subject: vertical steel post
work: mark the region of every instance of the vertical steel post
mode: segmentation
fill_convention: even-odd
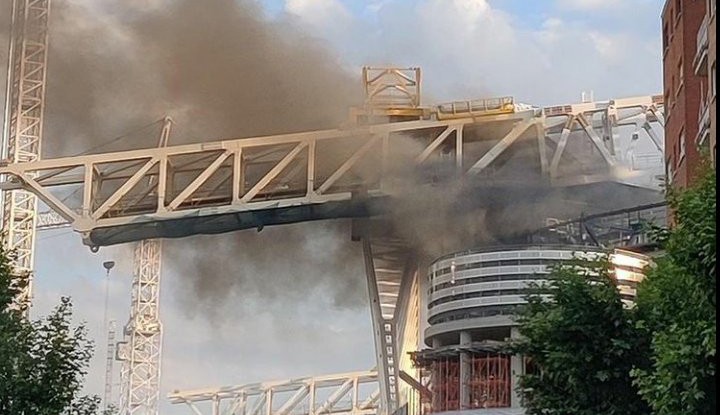
[[[367,281],[369,293],[377,362],[378,378],[380,389],[381,405],[379,413],[383,415],[392,414],[397,408],[397,389],[396,346],[394,324],[393,320],[383,318],[372,250],[371,243],[367,238],[363,238],[363,249]]]

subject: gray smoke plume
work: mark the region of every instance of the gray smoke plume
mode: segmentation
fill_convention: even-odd
[[[204,1],[181,0],[161,3],[155,8],[101,2],[93,7],[92,3],[53,2],[46,119],[45,156],[50,157],[83,151],[169,114],[177,123],[170,142],[177,144],[223,138],[237,138],[331,127],[341,123],[360,92],[356,78],[345,72],[317,40],[301,32],[289,16],[274,22],[266,21],[258,5],[250,1],[220,0]],[[150,131],[145,130],[103,147],[102,151],[156,146],[157,136]]]
[[[55,0],[52,4],[46,114],[43,153],[45,158],[71,155],[86,151],[101,152],[157,146],[159,127],[151,123],[169,114],[175,121],[170,144],[256,136],[336,127],[346,119],[349,106],[357,103],[360,93],[359,73],[348,73],[320,41],[302,32],[290,15],[269,21],[255,2],[248,0],[189,0],[115,3],[111,1],[83,2]],[[180,279],[189,314],[201,310],[212,313],[231,292],[268,300],[287,295],[297,300],[318,295],[329,296],[337,307],[356,307],[363,303],[365,290],[361,272],[362,257],[350,243],[348,222],[270,228],[261,235],[251,231],[210,237],[198,237],[168,242],[163,257],[167,268]],[[9,24],[8,13],[0,12],[0,42],[6,43]],[[2,10],[10,10],[8,0],[2,0]]]
[[[350,240],[349,221],[339,220],[265,228],[262,232],[244,231],[222,236],[198,236],[180,240],[170,240],[165,242],[164,254],[174,260],[165,262],[166,268],[173,274],[183,276],[183,286],[174,288],[187,300],[200,299],[198,310],[212,317],[217,317],[227,302],[246,302],[250,300],[268,301],[277,304],[291,303],[307,301],[328,304],[337,308],[355,308],[365,305],[366,286],[362,271],[362,247]]]
[[[73,154],[91,149],[95,152],[156,146],[158,129],[142,128],[167,114],[177,121],[170,144],[252,136],[337,127],[346,117],[348,107],[359,102],[359,74],[346,73],[337,59],[318,41],[303,33],[289,15],[268,22],[255,2],[238,0],[125,2],[121,5],[108,1],[77,3],[66,0],[53,2],[44,153],[45,157]],[[165,263],[181,278],[189,310],[215,313],[218,305],[243,295],[266,299],[329,296],[337,307],[359,307],[365,294],[360,247],[350,241],[347,220],[266,229],[262,233],[240,232],[222,236],[196,237],[166,243]],[[400,235],[422,250],[423,256],[430,258],[461,249],[502,242],[497,236],[533,229],[547,216],[570,218],[582,212],[618,207],[621,200],[632,205],[636,198],[617,193],[608,198],[608,188],[587,189],[585,195],[550,190],[544,183],[529,183],[527,178],[537,176],[537,166],[524,163],[532,157],[520,139],[504,159],[497,160],[493,166],[524,185],[499,191],[497,186],[469,187],[450,181],[428,186],[428,174],[411,169],[396,172],[389,219]],[[393,142],[401,148],[391,165],[408,166],[407,160],[423,150],[415,137],[396,137]],[[377,174],[377,166],[367,165],[368,174]],[[483,154],[492,143],[473,150]],[[7,27],[0,22],[0,36]],[[441,164],[429,168],[442,170]]]

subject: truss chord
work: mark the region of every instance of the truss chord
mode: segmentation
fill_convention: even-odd
[[[658,186],[649,176],[662,174],[662,166],[648,163],[640,168],[618,163],[602,142],[602,137],[614,134],[608,127],[635,124],[653,99],[647,96],[613,101],[545,108],[541,111],[522,111],[484,116],[464,116],[459,112],[450,120],[423,120],[376,124],[341,130],[328,130],[101,154],[0,165],[0,174],[7,178],[0,185],[3,189],[27,189],[71,221],[74,229],[83,233],[85,244],[100,245],[165,236],[163,227],[144,227],[144,224],[174,220],[191,216],[202,222],[208,216],[276,209],[304,209],[329,203],[352,203],[354,189],[365,187],[369,198],[382,197],[399,190],[389,186],[396,167],[388,163],[426,164],[430,154],[441,145],[446,145],[455,131],[454,169],[462,171],[464,163],[470,166],[469,173],[481,171],[515,143],[520,135],[534,124],[533,135],[537,135],[538,174],[558,186],[599,181],[624,181],[628,178],[647,176],[645,187]],[[591,171],[586,174],[563,173],[561,167],[568,163],[582,164],[583,157],[590,157],[569,144],[580,138],[573,135],[577,131],[590,138],[613,168],[603,172]],[[158,198],[146,197],[129,204],[124,202],[138,196],[131,184],[144,178],[129,173],[112,179],[101,174],[104,165],[126,165],[142,163],[149,183],[157,182]],[[481,156],[468,150],[475,142],[493,137],[478,137],[468,132],[467,126],[487,126],[508,126],[510,131],[495,147]],[[395,156],[393,144],[397,137],[422,136],[440,128],[440,132],[407,160]],[[328,156],[318,144],[329,145],[351,137],[367,140],[359,147],[333,165],[327,162]],[[218,185],[214,179],[188,182],[177,175],[177,168],[170,161],[186,155],[195,161],[182,170],[185,176],[204,177],[215,168],[233,182],[231,186]],[[51,194],[57,187],[81,184],[92,193],[80,209],[71,206],[75,199],[60,201]],[[272,167],[264,174],[250,173],[256,164],[246,156],[251,149],[260,148],[266,153],[277,153],[282,147],[285,156],[270,162]],[[383,164],[368,177],[355,171],[355,167],[367,161]],[[79,166],[93,171],[93,175],[55,175],[51,172],[68,171]],[[137,235],[126,231],[129,227],[147,229],[136,237],[117,239],[120,235]],[[167,189],[192,199],[174,197],[172,201],[165,201]],[[90,209],[100,196],[100,187],[105,194],[100,209]],[[604,113],[602,123],[595,123],[589,114]],[[94,230],[107,231],[102,239],[95,239]],[[220,155],[233,158],[232,163],[218,162]],[[36,176],[53,178],[47,182],[34,180]],[[545,155],[542,149],[546,146],[555,152]],[[274,181],[281,183],[281,187],[267,185]],[[146,160],[155,160],[157,164],[149,166]],[[657,117],[647,117],[655,124]],[[460,180],[457,170],[454,177]]]

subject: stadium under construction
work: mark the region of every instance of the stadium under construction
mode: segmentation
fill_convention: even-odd
[[[17,1],[4,142],[5,158],[0,166],[4,204],[3,226],[5,247],[19,253],[14,264],[18,278],[32,278],[35,231],[70,225],[90,248],[137,242],[130,318],[115,356],[122,361],[122,414],[158,414],[162,336],[160,310],[161,239],[214,234],[308,221],[342,218],[353,223],[349,238],[362,245],[377,361],[363,371],[170,393],[167,399],[197,414],[275,415],[334,414],[422,415],[452,411],[473,411],[484,414],[522,414],[522,403],[516,387],[518,376],[533,369],[531,361],[503,352],[503,344],[517,336],[513,315],[531,284],[544,280],[551,266],[582,256],[609,255],[622,297],[631,307],[636,286],[656,247],[645,238],[645,224],[665,224],[663,146],[663,96],[632,97],[538,108],[503,97],[424,105],[421,101],[421,77],[419,68],[363,68],[362,78],[365,89],[365,104],[350,110],[348,123],[337,129],[167,146],[171,123],[167,120],[156,148],[40,160],[46,58],[48,1]],[[30,283],[17,304],[28,308],[32,294]]]

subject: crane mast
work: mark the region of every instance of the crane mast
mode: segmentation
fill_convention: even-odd
[[[159,399],[160,363],[162,348],[162,327],[159,317],[159,299],[161,256],[161,244],[159,240],[144,240],[135,245],[130,319],[125,328],[125,341],[118,344],[118,359],[122,361],[121,380],[120,413],[124,415],[157,415]]]
[[[48,25],[50,0],[12,0],[11,30],[8,65],[8,74],[3,132],[3,160],[9,163],[22,163],[36,161],[40,158],[45,101],[48,43]],[[24,190],[13,190],[2,193],[3,202],[2,229],[3,246],[7,252],[13,252],[12,264],[17,284],[21,291],[16,299],[16,305],[27,315],[32,297],[32,277],[34,266],[34,253],[36,234],[37,210],[37,199],[35,195]]]
[[[156,239],[140,241],[135,245],[130,318],[125,330],[125,340],[118,345],[118,359],[122,361],[120,409],[122,415],[158,415],[160,376],[162,349],[162,326],[159,313],[160,305],[160,285],[162,250],[161,240]],[[172,125],[171,117],[165,117],[159,139],[158,147],[167,147]],[[157,184],[154,177],[149,177],[147,185],[151,187]]]

